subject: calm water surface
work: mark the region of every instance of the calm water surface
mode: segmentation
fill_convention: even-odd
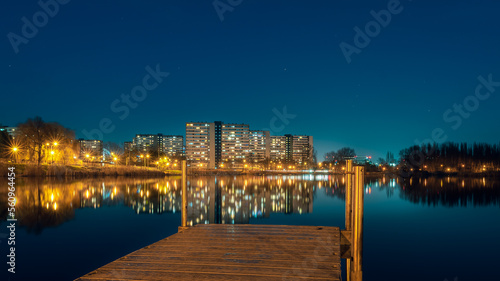
[[[6,187],[0,190],[0,245],[2,261],[0,280],[72,280],[133,251],[176,233],[181,221],[180,206],[181,202],[180,177],[161,179],[96,179],[69,181],[47,180],[17,180],[16,273],[7,275],[7,245],[6,241],[7,198]],[[363,270],[365,280],[461,280],[497,280],[500,248],[500,181],[489,178],[434,178],[405,180],[385,178],[366,178],[365,199]],[[190,178],[188,193],[188,222],[193,225],[207,223],[344,226],[344,178],[340,176],[301,176],[232,176]],[[0,179],[2,186],[6,186],[6,179]]]

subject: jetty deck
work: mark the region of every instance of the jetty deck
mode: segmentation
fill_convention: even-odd
[[[182,230],[178,233],[123,257],[77,279],[78,281],[105,280],[290,280],[340,280],[341,273],[340,264],[340,229],[336,227],[310,226],[252,225],[231,225],[210,224],[191,227]]]

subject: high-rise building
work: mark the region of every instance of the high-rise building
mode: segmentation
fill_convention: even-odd
[[[284,136],[270,136],[270,159],[273,161],[285,161],[286,159],[286,149],[287,145],[286,140],[288,139]]]
[[[124,143],[124,150],[125,152],[130,151],[132,151],[134,148],[133,142],[127,141],[125,142]]]
[[[313,137],[304,135],[288,135],[290,134],[282,136],[271,136],[270,149],[270,156],[271,160],[276,161],[289,162],[293,162],[300,165],[303,165],[311,162],[313,158]]]
[[[133,141],[133,148],[137,149],[142,152],[147,153],[151,153],[164,154],[168,156],[179,156],[183,155],[183,136],[177,135],[150,134],[137,134]]]
[[[192,167],[196,167],[214,169],[215,167],[215,123],[199,122],[188,122],[186,125],[186,157]]]
[[[211,169],[223,167],[230,168],[243,168],[246,163],[259,162],[266,159],[275,160],[281,162],[293,162],[301,165],[308,163],[312,160],[312,151],[313,144],[311,136],[295,136],[291,135],[277,136],[270,136],[270,131],[250,130],[248,124],[239,124],[233,123],[225,124],[220,121],[210,123],[206,122],[190,122],[186,123],[186,157],[190,162],[191,167],[207,168]]]
[[[261,131],[251,130],[249,134],[249,145],[250,157],[252,161],[257,162],[270,158],[270,151],[271,151],[270,147],[271,143],[270,132],[268,131]]]
[[[162,144],[160,144],[159,135],[160,134],[137,134],[135,138],[133,140],[133,144],[134,148],[142,152],[147,153],[152,153],[156,151],[160,151]]]
[[[86,157],[86,155],[97,157],[99,157],[103,155],[103,144],[102,140],[91,140],[79,139],[78,142],[79,142],[80,152],[80,157]]]
[[[292,137],[292,157],[293,161],[299,165],[303,165],[308,164],[313,160],[313,136],[297,135]]]
[[[222,163],[228,164],[231,166],[243,166],[243,161],[248,157],[250,153],[249,148],[249,124],[222,124],[221,139],[221,157]]]
[[[170,157],[180,156],[184,155],[184,140],[183,136],[177,135],[163,135],[163,141],[162,139],[163,146],[163,150],[162,152],[166,155]]]

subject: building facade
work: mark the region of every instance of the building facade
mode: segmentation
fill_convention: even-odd
[[[0,131],[4,131],[10,136],[14,139],[16,138],[18,132],[18,128],[16,127],[0,126]]]
[[[161,148],[162,144],[163,143],[160,144],[159,134],[138,134],[134,137],[133,142],[133,144],[134,148],[144,153],[148,153],[159,152]]]
[[[273,161],[286,161],[286,145],[287,147],[286,140],[287,138],[284,136],[270,136],[270,159]]]
[[[249,124],[222,124],[221,137],[221,160],[224,165],[228,165],[230,167],[243,167],[244,163],[248,157],[250,153],[249,146]],[[220,163],[216,163],[217,166]]]
[[[170,157],[183,156],[184,154],[184,137],[180,135],[163,135],[162,141],[163,145],[163,150],[162,152],[166,155]]]
[[[144,153],[149,154],[147,153],[162,155],[160,154],[166,155],[171,157],[178,156],[182,156],[184,148],[184,140],[183,136],[177,135],[150,134],[149,134],[137,134],[132,143],[130,149],[136,149]]]
[[[133,142],[127,141],[125,142],[124,143],[124,150],[125,152],[132,151],[134,148]]]
[[[188,122],[186,125],[186,158],[190,163],[191,167],[207,168],[211,169],[215,169],[215,123],[199,122]]]
[[[298,165],[305,165],[311,163],[313,160],[313,137],[304,135],[296,135],[291,138],[292,139],[291,150],[292,155],[291,159]]]
[[[313,158],[313,136],[298,135],[270,136],[270,131],[256,130],[250,130],[249,125],[232,123],[225,124],[219,120],[215,122],[190,122],[186,123],[186,157],[189,161],[191,167],[214,169],[221,168],[243,168],[252,163],[263,161],[267,159],[272,161],[302,165],[309,164]]]
[[[79,139],[78,142],[79,142],[80,152],[80,157],[84,157],[89,156],[99,157],[103,156],[103,141],[101,140],[91,140]]]
[[[249,143],[250,157],[252,162],[258,162],[262,161],[266,159],[270,159],[271,145],[271,139],[269,131],[261,131],[251,130],[249,134]]]

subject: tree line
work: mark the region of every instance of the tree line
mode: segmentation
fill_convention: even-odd
[[[401,150],[399,154],[400,158],[400,164],[411,168],[424,169],[431,171],[484,171],[493,169],[500,165],[500,144],[474,143],[472,145],[464,142],[461,143],[447,142],[442,144],[432,143],[424,144],[420,146],[415,145]]]

